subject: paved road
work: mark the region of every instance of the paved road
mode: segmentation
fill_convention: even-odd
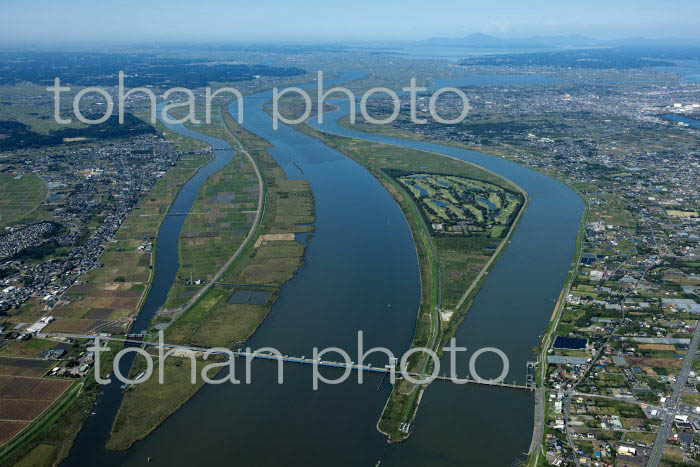
[[[567,443],[573,454],[573,458],[576,465],[578,466],[580,465],[579,458],[576,451],[576,447],[573,441],[573,437],[571,436],[570,425],[570,412],[571,402],[573,390],[568,390],[565,394],[564,412],[565,428],[565,432]]]
[[[687,353],[683,361],[681,370],[674,386],[673,394],[667,402],[662,423],[660,427],[647,465],[650,467],[657,467],[661,460],[667,439],[670,435],[674,419],[680,408],[681,404],[681,397],[686,385],[687,380],[697,353],[699,342],[700,344],[700,322],[696,328]]]
[[[46,333],[41,336],[50,337],[95,340],[99,339],[101,343],[109,341],[139,345],[156,346],[163,349],[197,353],[206,353],[212,355],[218,355],[231,356],[240,358],[273,360],[281,362],[340,368],[363,372],[386,373],[396,373],[396,368],[389,365],[375,367],[371,364],[361,364],[348,360],[342,362],[317,360],[303,356],[297,357],[272,352],[221,350],[217,348],[188,346],[142,339],[100,336],[96,334],[57,333]],[[427,377],[428,384],[434,380],[450,382],[460,385],[469,384],[475,384],[504,389],[513,389],[530,391],[534,390],[531,386],[488,381],[469,378],[464,379],[443,375],[437,375],[433,377]],[[408,372],[403,375],[417,379],[424,378],[423,374],[412,372]]]
[[[545,418],[545,400],[546,390],[543,386],[537,389],[535,394],[534,421],[533,435],[528,453],[528,455],[532,455],[537,450],[541,444],[544,430]]]

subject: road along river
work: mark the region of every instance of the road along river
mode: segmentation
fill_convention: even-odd
[[[311,369],[304,365],[286,366],[283,385],[276,384],[276,364],[255,362],[252,384],[206,386],[148,437],[125,452],[110,452],[102,449],[119,401],[110,400],[106,391],[65,464],[142,465],[149,456],[153,465],[322,465],[346,466],[391,465],[509,465],[527,450],[532,430],[532,393],[436,382],[426,391],[411,438],[398,445],[390,445],[374,428],[391,387],[378,376],[366,374],[362,386],[353,378],[340,385],[322,385],[318,391],[312,391]],[[273,132],[271,117],[262,109],[273,93],[265,92],[246,97],[244,127],[270,141],[269,151],[290,177],[309,180],[316,200],[316,228],[306,254],[306,265],[285,285],[265,322],[248,343],[253,348],[270,345],[289,355],[310,356],[313,347],[337,346],[355,353],[358,329],[365,332],[365,347],[384,346],[399,354],[408,349],[413,334],[421,292],[416,253],[408,225],[394,200],[364,168],[314,138],[283,125]],[[508,247],[488,277],[458,335],[458,342],[473,351],[482,346],[496,346],[507,352],[512,364],[508,380],[523,380],[530,348],[536,345],[563,284],[572,257],[583,204],[573,191],[548,177],[505,160],[455,148],[346,131],[334,123],[346,109],[342,108],[326,118],[323,130],[371,140],[435,151],[470,160],[514,181],[528,192],[532,201]],[[168,227],[165,223],[159,236],[158,256]],[[360,74],[346,74],[335,82],[354,80]],[[177,270],[177,264],[161,265],[165,269]],[[329,370],[328,375],[340,375],[342,371]],[[170,232],[176,240],[180,230]],[[204,141],[212,138],[193,134]]]

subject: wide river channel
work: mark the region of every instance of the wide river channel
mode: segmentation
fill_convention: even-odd
[[[285,365],[284,384],[276,384],[276,364],[260,361],[253,365],[252,384],[206,386],[149,436],[125,452],[104,451],[103,447],[122,396],[117,384],[106,387],[64,465],[142,465],[151,457],[150,465],[239,465],[262,466],[297,465],[369,466],[405,466],[510,465],[523,458],[531,439],[534,400],[530,392],[436,382],[426,390],[410,439],[392,446],[376,429],[376,423],[392,387],[378,376],[366,374],[361,386],[354,377],[340,385],[321,385],[318,391],[313,391],[310,366]],[[361,166],[315,139],[282,124],[276,132],[264,107],[273,93],[268,90],[245,98],[245,128],[270,142],[269,152],[291,178],[309,180],[317,203],[315,230],[305,255],[306,264],[285,284],[269,316],[249,342],[252,349],[270,345],[289,355],[311,356],[313,347],[339,346],[356,356],[358,329],[364,332],[364,347],[383,346],[400,355],[408,349],[413,336],[421,290],[416,251],[407,222],[389,193]],[[457,335],[457,343],[469,349],[459,363],[460,375],[465,374],[469,354],[482,347],[496,347],[504,351],[511,362],[507,381],[524,382],[528,360],[548,322],[572,261],[584,204],[578,195],[565,185],[538,172],[500,158],[453,147],[375,135],[344,128],[336,123],[349,109],[340,101],[338,110],[326,115],[322,130],[351,137],[436,152],[472,162],[514,181],[530,195],[530,204],[503,255],[492,269]],[[184,217],[169,216],[160,230],[157,247],[155,280],[135,329],[144,329],[156,309],[162,305],[178,269],[177,242]],[[184,185],[171,211],[188,211],[205,180],[231,160],[233,152],[229,144],[173,124],[172,130],[211,143],[216,157]],[[327,84],[349,81],[361,75],[349,73]],[[484,356],[478,369],[495,362]]]

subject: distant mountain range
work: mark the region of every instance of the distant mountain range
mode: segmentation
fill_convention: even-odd
[[[700,40],[671,38],[665,39],[650,39],[638,37],[610,40],[601,40],[579,35],[542,36],[518,38],[503,38],[480,33],[476,33],[468,36],[459,38],[437,37],[428,38],[417,43],[424,45],[477,48],[487,49],[491,48],[506,49],[572,48],[595,47],[640,46],[685,45],[691,45],[700,46]]]

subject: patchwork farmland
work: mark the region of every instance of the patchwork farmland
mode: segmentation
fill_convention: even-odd
[[[74,383],[70,380],[45,378],[41,377],[49,370],[50,362],[41,360],[4,357],[0,359],[0,446],[9,441],[38,417],[62,395]]]

